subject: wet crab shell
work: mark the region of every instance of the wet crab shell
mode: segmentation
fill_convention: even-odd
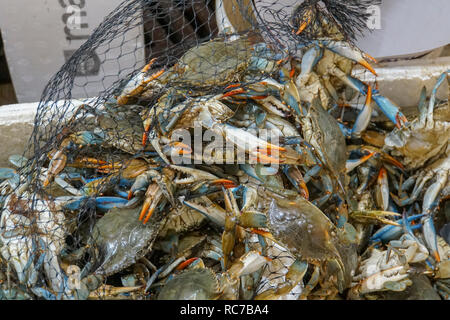
[[[342,133],[336,120],[321,106],[319,101],[316,99],[311,103],[310,115],[313,126],[313,132],[312,134],[319,145],[314,147],[318,147],[323,155],[324,159],[326,165],[335,177],[340,177],[345,171],[345,167],[347,159],[347,153],[345,137]]]
[[[335,258],[340,259],[339,253],[333,243],[332,236],[335,232],[335,228],[331,221],[323,214],[321,210],[306,200],[300,199],[295,201],[281,200],[272,200],[267,215],[269,229],[276,240],[298,258],[305,259],[309,261],[324,261]]]
[[[209,269],[191,269],[183,272],[168,281],[161,290],[158,296],[158,300],[206,300],[217,299],[220,293],[219,290],[219,283],[213,271]]]
[[[97,222],[93,229],[90,247],[98,249],[100,256],[96,265],[94,266],[96,275],[108,276],[129,267],[151,250],[156,239],[166,220],[166,214],[162,212],[156,212],[147,225],[142,224],[138,219],[141,208],[138,207],[133,209],[116,208],[109,211]]]

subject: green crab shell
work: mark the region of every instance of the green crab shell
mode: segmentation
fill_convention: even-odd
[[[186,52],[177,64],[168,73],[168,82],[175,84],[204,87],[202,86],[218,86],[233,82],[239,81],[249,61],[251,52],[250,50],[251,46],[247,38],[242,38],[231,42],[225,42],[221,40],[217,40],[209,41]]]
[[[336,248],[333,243],[333,236],[336,232],[335,228],[331,221],[322,213],[322,211],[308,201],[303,199],[293,201],[278,199],[280,200],[272,200],[267,214],[269,230],[277,241],[294,255],[298,258],[310,261],[323,261],[336,258],[340,261],[340,256]]]
[[[315,127],[319,129],[320,137],[317,139],[320,145],[320,149],[325,159],[326,166],[331,170],[336,177],[338,177],[345,172],[345,167],[347,159],[347,151],[345,138],[341,131],[337,122],[320,104],[319,100],[315,99],[311,106],[311,116]]]
[[[131,209],[121,208],[115,208],[108,211],[102,218],[98,220],[92,231],[92,236],[90,242],[90,247],[98,249],[100,256],[96,261],[94,275],[108,276],[116,273],[132,265],[152,249],[154,243],[166,220],[166,214],[163,212],[156,212],[152,217],[149,223],[145,225],[138,219],[140,214],[140,207]]]
[[[220,293],[219,290],[219,283],[213,271],[206,268],[194,269],[187,270],[174,277],[165,284],[158,296],[158,300],[208,300],[217,299]]]

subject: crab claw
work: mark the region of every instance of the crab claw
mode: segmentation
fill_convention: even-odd
[[[359,114],[358,115],[354,125],[352,129],[352,136],[356,137],[360,137],[362,132],[365,130],[370,122],[371,117],[373,108],[372,107],[372,90],[371,86],[368,86],[366,97],[366,100],[363,108]]]
[[[428,215],[425,215],[421,220],[423,231],[424,239],[427,246],[430,250],[433,257],[436,261],[438,264],[441,260],[438,249],[437,240],[437,236],[435,231],[434,224],[432,217]]]
[[[148,187],[145,197],[144,203],[141,211],[140,214],[139,221],[143,221],[144,226],[146,224],[151,217],[154,211],[163,197],[163,193],[161,189],[158,184],[154,183]]]
[[[224,188],[229,189],[230,189],[238,187],[238,186],[234,181],[226,179],[217,179],[212,181],[212,184],[217,185],[222,185]]]
[[[295,33],[297,35],[301,34],[308,25],[310,23],[311,19],[311,17],[309,17],[308,16],[307,21],[303,22]]]
[[[139,96],[143,92],[144,92],[148,84],[159,77],[163,74],[165,70],[163,69],[147,77],[146,74],[150,69],[153,64],[156,60],[156,58],[154,58],[142,69],[140,73],[133,77],[128,83],[117,98],[117,103],[120,105],[124,105],[129,104],[131,98]]]
[[[221,97],[221,99],[228,97],[233,96],[244,93],[246,93],[246,90],[243,88],[238,88],[233,90],[232,90],[223,94]]]
[[[389,203],[389,191],[388,178],[386,168],[382,167],[379,172],[378,178],[377,178],[376,199],[377,204],[383,209],[381,210],[387,210]]]
[[[271,261],[271,259],[261,255],[261,253],[257,251],[250,251],[245,254],[239,258],[239,260],[232,265],[228,271],[231,276],[236,277],[247,275],[257,271],[266,264]]]
[[[147,144],[148,139],[149,135],[149,133],[147,130],[143,133],[142,140],[142,145],[144,148]]]
[[[308,269],[308,264],[306,261],[302,261],[296,260],[289,268],[285,276],[286,280],[285,282],[275,289],[270,289],[256,296],[254,300],[272,300],[277,299],[287,294],[302,281],[305,274]]]
[[[386,218],[387,217],[401,216],[400,214],[393,212],[388,211],[372,210],[367,210],[363,211],[353,211],[350,215],[352,219],[362,223],[367,222],[373,223],[377,222],[386,224],[390,226],[394,226],[398,227],[400,226],[401,220],[394,221]],[[390,230],[389,227],[385,229]]]
[[[401,225],[404,225],[404,219],[399,219],[394,222],[398,225],[393,225],[394,221],[388,220],[390,224],[381,228],[370,238],[370,242],[377,242],[382,241],[380,242],[386,243],[392,240],[397,239],[402,235],[404,231]],[[414,215],[406,218],[409,223],[410,222],[422,218],[425,214],[418,214],[420,215]],[[421,227],[421,224],[416,224],[410,227],[412,230],[417,229]],[[401,214],[395,214],[399,216]]]
[[[170,165],[170,168],[178,172],[180,172],[189,176],[185,178],[176,178],[174,181],[175,184],[189,184],[204,181],[216,181],[219,185],[221,181],[225,184],[231,184],[229,180],[223,179],[222,181],[216,176],[208,172],[201,170],[193,168],[175,165]]]
[[[304,180],[303,176],[300,171],[296,166],[292,166],[286,165],[284,166],[283,167],[283,171],[288,179],[305,199],[308,200],[309,198],[309,191]]]
[[[203,196],[189,201],[183,201],[183,204],[189,208],[197,211],[209,219],[217,225],[223,227],[225,226],[225,217],[226,213],[224,209],[210,200],[207,196]]]
[[[47,176],[43,184],[44,187],[48,186],[53,180],[55,176],[56,176],[65,168],[67,161],[67,157],[63,151],[62,150],[58,150],[53,156],[50,162],[48,171]]]
[[[377,94],[376,94],[372,96],[373,99],[383,112],[389,119],[391,121],[399,128],[408,123],[408,120],[400,110],[398,106],[389,99],[381,95]]]
[[[183,270],[190,266],[191,265],[200,258],[196,257],[193,257],[179,264],[176,268],[176,270]]]
[[[363,52],[357,48],[352,46],[349,43],[342,41],[318,40],[315,41],[315,42],[333,52],[342,56],[358,63],[367,69],[373,74],[377,77],[377,74],[372,66],[368,63],[366,59],[376,62],[376,60],[368,54]]]
[[[369,154],[365,155],[360,158],[356,159],[350,159],[346,161],[346,173],[348,173],[350,172],[357,167],[368,160],[369,159],[377,153],[375,152],[370,152]]]

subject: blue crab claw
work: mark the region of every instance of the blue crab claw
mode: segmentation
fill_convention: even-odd
[[[123,198],[117,197],[102,197],[92,198],[84,196],[80,196],[78,197],[60,197],[56,198],[55,202],[63,202],[63,208],[71,211],[75,211],[79,210],[85,203],[91,199],[95,200],[95,205],[99,210],[106,211],[111,210],[109,209],[124,207],[128,202],[128,200]]]
[[[318,46],[314,46],[312,47],[306,51],[302,58],[301,67],[301,72],[299,76],[299,78],[305,77],[307,75],[312,72],[313,68],[322,57],[323,56],[323,52]]]
[[[401,225],[400,226],[388,225],[381,228],[374,234],[372,236],[369,240],[373,243],[379,242],[386,243],[392,240],[398,239],[404,232],[402,225],[404,220],[402,219],[394,221]],[[416,220],[422,218],[425,214],[417,214],[419,215],[414,215],[407,218],[408,223]],[[420,224],[413,225],[409,225],[411,230],[415,230],[423,226]]]
[[[368,153],[364,153],[358,158],[354,159],[350,159],[346,161],[346,173],[348,173],[350,172],[360,165],[368,160],[376,154],[376,152],[370,152]]]
[[[240,164],[240,169],[244,171],[246,174],[255,179],[261,182],[263,182],[260,176],[256,173],[255,166],[250,164]],[[277,168],[271,167],[261,167],[260,170],[260,174],[263,175],[273,175],[277,173]]]
[[[370,121],[370,113],[362,113],[368,104],[370,110],[370,100],[374,101],[388,118],[391,121],[399,128],[408,123],[407,119],[396,104],[389,99],[379,94],[378,90],[372,88],[360,80],[347,75],[346,75],[341,77],[341,78],[345,83],[358,92],[359,92],[367,97],[371,95],[371,99],[366,98],[365,108],[360,113],[362,118],[359,120],[361,123],[360,128],[367,120],[368,116]]]
[[[436,262],[439,263],[441,260],[438,250],[437,241],[437,237],[432,217],[429,215],[425,215],[421,220],[424,239],[427,246]]]
[[[367,60],[371,60],[371,61],[376,63],[375,59],[366,53],[363,52],[356,47],[352,46],[347,42],[342,41],[320,40],[316,40],[315,43],[323,47],[324,47],[333,52],[351,60],[358,63],[367,69],[376,76],[378,75],[373,68]]]
[[[128,200],[123,198],[117,197],[97,197],[96,200],[96,206],[99,210],[106,211],[111,210],[109,209],[124,207],[128,202]]]
[[[225,221],[226,211],[221,207],[213,202],[206,196],[202,196],[193,200],[187,201],[183,201],[183,204],[189,208],[197,211],[202,214],[209,219],[215,224],[221,227],[225,227]]]
[[[450,72],[450,69],[441,74],[433,88],[430,98],[428,109],[426,109],[426,113],[427,127],[432,128],[433,126],[433,112],[435,104],[436,96],[438,88],[440,87],[447,76]],[[424,116],[421,114],[420,118],[422,118],[419,120],[423,121]]]
[[[333,187],[333,183],[330,176],[327,174],[322,174],[320,178],[323,186],[322,192],[323,194],[324,195],[310,202],[316,206],[320,207],[326,203],[333,193],[334,188]]]
[[[304,180],[303,176],[300,171],[296,166],[286,165],[282,165],[282,169],[284,173],[288,179],[301,195],[307,200],[309,199],[309,191]]]
[[[352,129],[350,129],[344,124],[340,122],[338,122],[339,127],[341,131],[344,136],[344,137],[349,138],[351,137],[352,133]]]
[[[383,96],[378,94],[374,94],[372,97],[373,99],[383,112],[388,118],[391,121],[399,128],[408,123],[407,119],[401,111],[400,111],[398,106],[394,104],[391,100]]]

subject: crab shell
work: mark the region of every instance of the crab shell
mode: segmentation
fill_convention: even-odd
[[[446,147],[450,138],[450,105],[448,104],[444,107],[434,110],[433,116],[434,120],[433,127],[429,128],[427,124],[421,123],[419,119],[415,119],[409,126],[394,130],[388,134],[385,140],[385,148],[392,151],[393,156],[403,156],[402,162],[408,170],[418,168],[424,165],[431,158],[446,152]]]
[[[306,140],[319,150],[322,156],[320,157],[332,174],[341,181],[343,181],[343,176],[347,159],[347,152],[345,138],[342,133],[337,122],[328,112],[324,110],[319,101],[316,99],[312,102],[309,114],[311,124],[307,124],[303,121],[304,125],[306,124],[304,134]]]
[[[334,277],[342,270],[342,277],[336,280],[341,290],[351,285],[351,275],[357,266],[356,241],[351,241],[346,233],[336,228],[334,225],[322,211],[308,201],[303,199],[298,199],[294,201],[280,199],[272,200],[267,214],[269,230],[277,241],[284,247],[290,251],[297,259],[302,259],[314,263],[322,263],[322,271],[326,271],[327,277]]]
[[[184,271],[167,282],[161,290],[158,296],[157,300],[208,300],[217,299],[220,294],[220,285],[213,271],[207,268],[203,269],[204,268],[196,269],[191,269]]]

